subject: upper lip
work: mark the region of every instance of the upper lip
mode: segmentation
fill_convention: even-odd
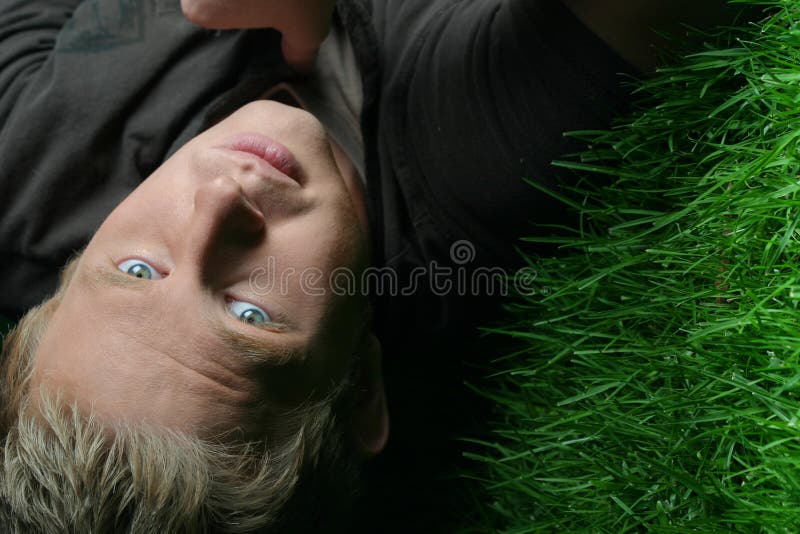
[[[282,213],[286,215],[294,213],[306,208],[308,204],[304,197],[302,185],[263,159],[252,154],[218,145],[209,151],[199,152],[199,168],[205,177],[218,173],[225,173],[238,182],[246,199],[264,213]]]
[[[245,133],[234,136],[223,143],[222,148],[237,152],[248,158],[264,163],[282,175],[302,185],[300,180],[301,174],[299,164],[290,150],[280,143],[264,135],[252,133]]]
[[[271,180],[276,180],[292,187],[299,187],[300,183],[295,179],[281,171],[269,162],[253,154],[224,147],[217,147],[228,155],[228,157],[244,164],[253,165],[253,169],[257,175],[263,178]]]

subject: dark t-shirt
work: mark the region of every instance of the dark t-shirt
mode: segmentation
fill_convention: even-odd
[[[463,403],[463,373],[458,363],[475,344],[455,342],[477,325],[490,323],[498,300],[459,290],[458,271],[468,276],[477,266],[499,267],[511,274],[521,261],[515,250],[519,237],[537,231],[531,224],[557,221],[563,210],[523,180],[553,185],[558,177],[549,161],[577,148],[561,135],[563,131],[604,127],[627,100],[617,73],[633,70],[571,15],[558,0],[377,0],[372,5],[355,0],[339,0],[338,12],[352,40],[364,81],[363,135],[366,143],[368,208],[373,238],[374,264],[392,269],[396,292],[408,287],[416,268],[431,276],[433,264],[452,268],[449,291],[430,291],[428,278],[417,278],[417,290],[399,297],[386,287],[375,297],[377,328],[384,345],[386,377],[394,427],[388,449],[373,466],[380,474],[368,492],[364,532],[438,532],[434,519],[454,514],[435,499],[452,488],[432,481],[460,449],[449,444],[450,435],[481,414]],[[185,142],[215,121],[294,75],[280,58],[278,33],[269,30],[212,32],[195,27],[183,20],[177,0],[0,0],[0,313],[17,316],[46,297],[56,286],[58,271],[72,253],[82,248],[111,209]],[[433,503],[427,516],[413,502],[427,500]],[[397,502],[394,516],[383,514],[390,502]]]
[[[528,233],[529,223],[551,222],[560,212],[555,203],[524,182],[523,178],[551,185],[555,176],[549,161],[572,148],[561,135],[562,131],[604,126],[625,100],[617,73],[632,70],[572,16],[559,0],[386,0],[370,4],[342,0],[339,11],[354,43],[364,78],[368,205],[373,236],[375,265],[393,268],[394,286],[374,284],[379,332],[386,337],[399,330],[434,333],[461,328],[482,317],[470,308],[469,284],[459,284],[456,272],[486,265],[510,270],[520,264],[515,248],[519,236]],[[108,213],[170,154],[206,126],[294,74],[280,59],[278,34],[270,30],[218,32],[203,30],[183,21],[177,0],[1,0],[0,5],[0,313],[19,315],[54,289],[58,270],[72,253],[82,248]],[[434,264],[455,269],[433,292],[430,288]]]
[[[382,336],[394,344],[419,334],[448,339],[469,335],[474,326],[491,324],[500,293],[513,290],[513,283],[500,283],[498,276],[513,275],[523,262],[516,248],[523,245],[519,238],[547,231],[537,225],[569,222],[562,205],[525,182],[529,180],[548,187],[573,180],[566,172],[559,176],[551,161],[578,148],[562,132],[605,127],[625,106],[628,94],[620,74],[635,70],[577,20],[559,0],[452,0],[438,1],[390,0],[375,3],[374,21],[380,41],[381,87],[377,133],[380,180],[372,184],[370,195],[378,261],[402,274],[400,286],[419,288],[410,295],[381,300]],[[451,269],[436,282],[431,278],[436,268]],[[430,278],[414,278],[413,271],[421,268]]]
[[[178,0],[0,0],[0,314],[17,315],[44,299],[56,287],[58,270],[75,251],[81,250],[110,211],[177,148],[217,118],[259,95],[268,87],[291,74],[280,58],[279,35],[272,31],[226,32],[203,31],[183,19]]]

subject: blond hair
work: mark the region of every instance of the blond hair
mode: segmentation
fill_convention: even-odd
[[[345,527],[358,484],[359,466],[347,444],[341,417],[352,402],[349,393],[353,374],[324,401],[305,404],[273,420],[272,429],[261,441],[242,443],[206,440],[194,435],[143,424],[101,424],[93,413],[81,413],[75,403],[65,403],[57,393],[42,390],[35,400],[28,386],[37,346],[65,292],[77,265],[77,258],[66,266],[58,291],[51,299],[27,313],[5,340],[0,365],[0,525],[9,532],[151,533],[208,532],[216,533],[337,531]]]

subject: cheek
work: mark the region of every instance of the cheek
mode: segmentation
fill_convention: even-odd
[[[169,160],[122,201],[107,219],[110,222],[124,221],[129,224],[144,227],[151,225],[163,225],[168,221],[173,224],[176,219],[185,217],[191,213],[194,201],[191,175],[176,162]]]
[[[355,217],[339,213],[333,213],[327,210],[319,211],[297,220],[292,221],[284,227],[275,230],[270,251],[280,255],[294,266],[301,268],[311,266],[326,272],[338,267],[351,267],[359,261],[363,237]]]
[[[175,202],[171,200],[177,196],[166,190],[165,194],[150,195],[146,194],[136,195],[130,197],[116,208],[103,224],[97,233],[100,238],[110,237],[115,238],[130,236],[142,238],[160,235],[167,229],[180,227],[180,221],[185,219],[191,209],[185,202]]]

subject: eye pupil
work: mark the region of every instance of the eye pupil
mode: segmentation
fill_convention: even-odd
[[[270,316],[263,310],[257,306],[243,301],[239,301],[231,298],[228,303],[228,308],[234,317],[235,317],[240,321],[252,325],[259,325],[263,323],[267,323],[271,321]]]
[[[250,308],[241,313],[240,318],[243,321],[249,324],[259,324],[265,322],[265,318],[261,312],[256,309]]]
[[[127,269],[127,273],[138,278],[143,279],[152,279],[152,274],[147,266],[141,263],[138,263],[133,265]]]

